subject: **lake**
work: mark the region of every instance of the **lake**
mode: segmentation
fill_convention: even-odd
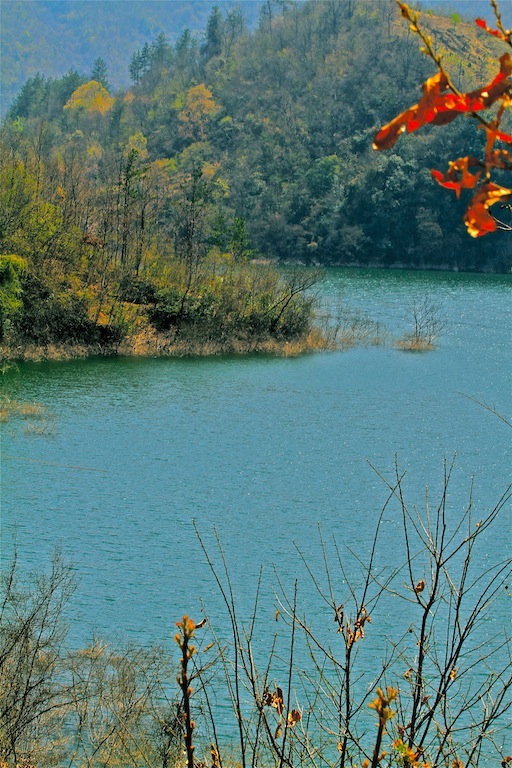
[[[22,568],[44,568],[57,544],[76,570],[80,585],[70,610],[72,644],[86,643],[94,633],[146,643],[169,641],[175,622],[185,613],[200,619],[203,603],[210,616],[221,615],[221,599],[194,530],[194,521],[216,563],[220,562],[213,529],[222,543],[241,617],[250,616],[260,565],[263,569],[262,616],[273,616],[279,580],[290,595],[297,577],[300,604],[313,620],[324,612],[297,549],[315,575],[324,573],[319,524],[341,592],[344,582],[336,565],[332,537],[345,554],[348,577],[360,579],[357,557],[367,558],[377,520],[389,492],[379,473],[392,481],[395,463],[405,472],[404,486],[408,501],[424,509],[426,486],[434,502],[442,489],[443,461],[455,459],[448,507],[454,523],[467,505],[472,481],[476,521],[494,506],[510,481],[512,430],[476,400],[511,418],[512,325],[511,276],[329,269],[320,288],[325,303],[340,301],[363,311],[397,337],[409,329],[411,303],[428,294],[442,306],[447,328],[431,353],[408,353],[387,345],[287,358],[262,356],[179,359],[95,359],[19,365],[17,372],[8,372],[6,385],[18,400],[42,403],[51,415],[51,429],[26,430],[22,421],[2,425],[2,557],[8,558],[15,531]],[[400,514],[395,504],[386,509],[377,553],[380,564],[391,566],[403,561]],[[510,507],[478,556],[482,568],[499,553],[510,554]],[[378,632],[382,643],[395,624],[386,609]]]

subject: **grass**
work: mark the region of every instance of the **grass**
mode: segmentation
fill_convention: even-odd
[[[20,402],[10,398],[6,393],[0,394],[0,423],[9,423],[16,420],[22,420],[25,425],[24,430],[26,434],[39,435],[44,435],[53,434],[55,427],[55,423],[54,416],[48,412],[46,407],[39,403]]]
[[[434,342],[428,339],[405,336],[395,342],[395,347],[404,351],[421,352],[430,351],[434,349]]]

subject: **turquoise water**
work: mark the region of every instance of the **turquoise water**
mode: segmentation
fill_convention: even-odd
[[[363,310],[397,336],[407,330],[408,305],[426,292],[442,305],[447,327],[434,352],[408,354],[389,345],[284,359],[262,356],[197,359],[98,359],[21,365],[7,382],[19,400],[42,402],[53,416],[53,433],[26,434],[21,422],[2,426],[2,539],[4,559],[11,549],[14,530],[23,568],[43,567],[57,544],[74,566],[80,585],[71,607],[71,641],[82,644],[96,632],[144,643],[164,641],[172,636],[175,621],[185,613],[199,618],[204,603],[210,616],[220,615],[221,600],[193,528],[193,520],[213,554],[215,526],[226,554],[241,617],[250,615],[260,565],[264,565],[263,616],[273,616],[278,579],[290,593],[295,578],[299,578],[299,602],[313,619],[324,611],[297,552],[298,547],[314,573],[323,573],[318,524],[333,555],[331,539],[365,559],[379,512],[387,498],[387,487],[374,469],[392,479],[395,459],[405,472],[407,499],[423,508],[426,485],[435,499],[442,486],[443,460],[456,457],[448,508],[455,522],[465,506],[474,476],[475,520],[495,505],[511,478],[512,430],[473,399],[479,400],[511,419],[512,309],[510,276],[331,270],[320,288],[327,302],[343,301]],[[391,566],[403,561],[399,512],[392,505],[386,510],[378,552],[379,563]],[[510,552],[510,509],[478,555],[482,568],[499,554]],[[346,569],[357,580],[360,569],[354,555],[346,554]],[[383,639],[391,625],[386,610],[378,636]]]
[[[54,417],[55,429],[51,435],[25,434],[22,426],[4,425],[2,447],[2,541],[8,552],[11,529],[16,528],[19,552],[27,566],[40,566],[58,543],[75,565],[81,584],[76,609],[83,631],[117,629],[137,639],[165,635],[174,617],[197,612],[200,598],[207,599],[213,588],[192,528],[193,519],[206,537],[216,525],[238,585],[251,584],[261,562],[278,564],[283,573],[294,574],[297,566],[292,539],[315,557],[317,523],[355,548],[366,546],[387,488],[367,463],[390,476],[395,456],[406,471],[411,500],[422,503],[424,487],[439,488],[443,459],[457,455],[453,490],[466,499],[471,476],[475,476],[475,499],[484,509],[494,504],[509,480],[512,454],[511,432],[498,419],[464,395],[483,401],[511,417],[512,323],[511,278],[497,276],[331,270],[322,286],[327,296],[340,294],[350,307],[359,307],[397,334],[407,328],[407,305],[425,292],[441,302],[448,326],[435,351],[418,355],[389,348],[365,348],[286,359],[267,357],[192,359],[100,359],[22,365],[12,384],[18,399],[43,403]]]

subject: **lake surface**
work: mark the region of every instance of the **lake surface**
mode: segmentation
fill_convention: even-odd
[[[54,429],[47,434],[27,434],[21,422],[2,425],[2,554],[4,562],[11,550],[14,530],[23,569],[45,567],[56,544],[74,565],[80,584],[71,608],[71,642],[84,644],[95,632],[145,643],[167,641],[173,634],[175,621],[185,613],[200,618],[203,602],[209,615],[220,614],[220,596],[194,531],[193,520],[218,563],[213,531],[216,527],[229,567],[241,617],[250,615],[260,565],[264,565],[263,615],[273,615],[278,577],[291,594],[295,577],[299,579],[299,604],[313,617],[323,610],[295,547],[299,548],[314,574],[324,571],[318,524],[333,556],[331,537],[364,559],[369,550],[378,515],[387,498],[387,487],[373,468],[392,480],[395,461],[407,472],[404,482],[408,500],[423,509],[426,485],[435,501],[442,487],[443,462],[456,456],[449,499],[449,512],[455,522],[467,504],[472,478],[476,520],[493,507],[511,479],[512,431],[475,399],[511,418],[512,324],[512,276],[421,273],[332,269],[320,287],[325,301],[362,309],[397,337],[408,329],[410,303],[427,294],[442,304],[447,329],[432,353],[405,353],[389,345],[284,359],[265,356],[176,359],[97,359],[22,365],[6,382],[17,399],[42,403],[52,415]],[[386,509],[378,551],[379,562],[390,566],[403,561],[400,517],[395,504]],[[509,509],[479,554],[482,566],[511,550]],[[360,569],[354,555],[346,554],[345,568],[357,580]],[[378,636],[384,638],[394,624],[385,610]],[[333,563],[341,591],[344,581]]]

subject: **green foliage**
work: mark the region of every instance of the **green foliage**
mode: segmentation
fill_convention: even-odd
[[[259,28],[249,35],[238,12],[212,10],[203,41],[186,28],[172,45],[162,33],[138,49],[129,62],[133,88],[111,95],[104,86],[107,57],[98,57],[93,67],[96,80],[87,80],[72,70],[59,80],[37,75],[26,82],[2,127],[0,137],[0,253],[15,253],[26,261],[21,308],[10,315],[9,337],[37,340],[41,343],[67,338],[96,344],[116,317],[116,334],[142,322],[136,307],[149,306],[146,314],[162,332],[225,340],[231,337],[289,339],[308,332],[311,322],[311,302],[300,293],[287,300],[283,285],[247,264],[254,257],[300,265],[335,264],[508,271],[512,263],[512,241],[502,232],[499,243],[467,242],[459,222],[463,212],[456,203],[448,205],[427,172],[417,171],[418,165],[436,167],[461,144],[478,157],[483,138],[461,119],[441,132],[425,132],[382,157],[371,152],[371,140],[376,128],[417,97],[417,84],[430,74],[428,64],[409,37],[395,6],[353,1],[283,5],[267,2]],[[460,22],[456,38],[444,35],[465,78],[495,62],[492,40],[474,46],[474,28]],[[427,20],[433,33],[449,22],[430,15]],[[489,44],[489,63],[481,51]]]
[[[99,57],[94,61],[90,79],[98,82],[108,91],[110,87],[108,79],[108,71],[107,66],[104,60],[100,57]]]
[[[21,277],[26,267],[26,262],[18,256],[12,254],[10,255],[0,255],[0,341],[3,337],[5,331],[10,324],[12,316],[19,311],[22,305],[20,297],[22,291],[21,284]]]
[[[160,293],[154,306],[149,309],[149,316],[154,327],[161,331],[177,330],[185,338],[195,339],[199,337],[212,341],[247,340],[255,344],[273,338],[289,341],[300,338],[309,332],[312,318],[312,300],[303,296],[310,279],[314,280],[319,278],[308,271],[304,272],[305,284],[296,292],[296,282],[283,277],[275,269],[250,263],[238,264],[228,262],[214,276],[210,270],[205,272],[203,278],[197,281],[192,289],[174,284]]]
[[[48,282],[29,272],[21,282],[21,298],[16,307],[17,311],[9,325],[8,339],[19,344],[33,344],[45,346],[52,344],[77,344],[105,346],[114,346],[121,341],[123,334],[122,326],[113,324],[99,325],[90,319],[88,303],[84,298],[68,290],[52,290]]]

